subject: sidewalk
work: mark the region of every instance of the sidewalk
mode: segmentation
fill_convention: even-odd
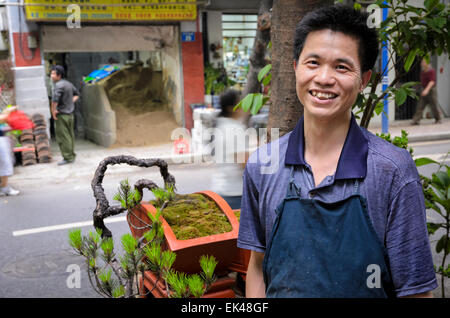
[[[391,137],[397,136],[401,136],[401,130],[407,131],[408,135],[408,139],[410,143],[417,142],[440,140],[450,139],[450,118],[442,118],[442,124],[434,124],[434,119],[423,119],[420,121],[420,125],[411,125],[411,120],[406,120],[396,121],[389,124],[389,132],[391,135]],[[376,124],[372,125],[369,125],[369,131],[376,133],[381,133],[381,124]]]
[[[165,160],[170,165],[184,163],[202,163],[202,154],[197,154],[175,155],[173,151],[173,143],[154,146],[138,147],[116,148],[105,148],[95,144],[87,140],[77,139],[75,149],[77,156],[76,161],[72,164],[60,166],[56,163],[62,159],[57,145],[55,141],[51,141],[51,149],[53,157],[53,161],[49,163],[15,167],[15,173],[11,180],[11,184],[19,188],[21,184],[34,184],[38,185],[43,182],[54,184],[63,184],[84,178],[86,182],[90,182],[99,164],[105,157],[119,155],[129,155],[138,158],[157,158]],[[411,120],[399,121],[390,124],[389,131],[392,137],[401,135],[401,129],[408,131],[408,136],[410,143],[415,142],[450,139],[450,118],[443,118],[442,124],[433,124],[434,120],[430,119],[422,120],[419,126],[414,126],[410,125]],[[142,168],[130,166],[124,164],[108,167],[107,174],[133,174],[140,173]],[[381,125],[371,125],[368,130],[375,133],[381,133]]]

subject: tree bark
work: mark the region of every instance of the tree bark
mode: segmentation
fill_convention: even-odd
[[[270,106],[268,124],[269,141],[271,139],[270,135],[271,128],[278,128],[280,137],[293,129],[303,113],[303,107],[298,99],[296,92],[295,77],[293,62],[293,42],[295,29],[297,24],[306,13],[320,7],[333,4],[333,0],[275,0],[272,9],[271,30],[272,52],[272,70]]]
[[[249,69],[247,75],[246,83],[241,96],[243,98],[251,93],[257,93],[261,92],[261,84],[258,80],[258,75],[261,69],[267,64],[266,55],[268,45],[270,40],[271,15],[270,11],[272,7],[273,0],[261,0],[258,16],[258,23],[257,30],[251,56],[249,60]],[[242,112],[247,123],[250,117],[250,112]]]
[[[270,10],[272,6],[272,0],[262,0],[260,6],[258,14],[258,28],[256,34],[252,52],[249,62],[249,70],[247,76],[247,82],[244,88],[242,96],[245,96],[250,93],[257,93],[261,91],[261,85],[257,78],[259,72],[267,63],[265,57],[268,44],[270,40]]]
[[[91,186],[96,200],[96,207],[93,213],[93,222],[95,228],[102,230],[102,237],[112,237],[112,234],[109,229],[105,226],[104,221],[105,218],[125,212],[127,210],[120,205],[110,206],[103,189],[102,184],[108,165],[112,165],[125,163],[129,165],[147,168],[155,166],[158,167],[163,178],[165,187],[169,185],[173,186],[175,190],[175,179],[168,171],[168,165],[164,160],[158,159],[138,159],[132,156],[120,155],[118,156],[110,156],[101,161],[95,172],[94,176],[91,182]],[[158,186],[155,183],[149,180],[141,179],[136,182],[135,187],[140,193],[142,198],[142,192],[144,188],[152,189]]]

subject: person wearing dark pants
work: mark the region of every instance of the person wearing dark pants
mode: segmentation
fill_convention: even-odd
[[[427,104],[429,105],[432,111],[434,117],[437,124],[441,123],[440,114],[438,109],[438,105],[436,87],[436,75],[435,71],[424,58],[421,63],[421,69],[422,67],[421,76],[421,87],[420,97],[415,114],[413,117],[412,124],[414,125],[418,125],[423,115],[423,111]]]
[[[64,67],[57,65],[52,68],[51,75],[51,80],[55,83],[52,95],[52,106],[51,104],[52,117],[55,122],[55,132],[56,140],[60,149],[63,160],[57,163],[58,165],[62,165],[74,162],[76,155],[74,151],[74,143],[75,139],[74,132],[74,104],[79,98],[79,91],[69,82],[63,78],[64,74]]]
[[[74,142],[75,138],[74,133],[74,114],[63,114],[61,113],[57,115],[57,120],[55,120],[55,132],[56,140],[60,149],[62,156],[67,163],[74,162],[76,155],[74,151]],[[64,164],[61,161],[60,164]]]

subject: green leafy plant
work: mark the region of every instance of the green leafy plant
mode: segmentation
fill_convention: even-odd
[[[212,66],[211,64],[206,64],[204,68],[204,74],[205,90],[205,94],[207,95],[211,95],[214,83],[220,75],[220,71]]]
[[[446,158],[440,163],[437,162],[429,158],[420,158],[415,160],[417,166],[421,166],[429,164],[438,164],[438,170],[432,174],[431,178],[421,175],[426,207],[432,210],[438,214],[440,218],[440,222],[428,222],[427,225],[429,235],[433,235],[440,229],[444,230],[444,232],[437,242],[435,249],[438,254],[442,253],[443,255],[442,261],[439,267],[435,266],[436,273],[441,276],[441,294],[444,299],[445,297],[445,278],[450,278],[450,264],[445,268],[447,258],[450,253],[450,166],[443,163],[450,153],[448,151]]]
[[[235,106],[233,110],[235,111],[239,108],[242,108],[245,112],[249,112],[253,115],[256,115],[260,110],[270,99],[270,89],[268,94],[258,93],[251,93],[247,95]],[[258,74],[258,81],[262,83],[265,87],[266,86],[270,85],[271,75],[270,71],[272,67],[272,64],[268,64],[263,68],[262,68]]]
[[[434,54],[439,55],[450,52],[450,39],[448,35],[450,29],[449,6],[441,3],[437,0],[426,0],[423,7],[417,7],[409,4],[407,0],[396,1],[392,0],[376,0],[375,5],[380,9],[388,9],[389,13],[385,20],[381,22],[377,29],[380,41],[384,43],[390,43],[387,47],[388,62],[385,69],[374,71],[366,90],[358,96],[357,100],[353,107],[357,117],[361,114],[361,126],[367,128],[371,119],[375,114],[379,115],[383,110],[383,100],[387,98],[395,101],[397,106],[404,104],[408,96],[418,99],[415,87],[418,83],[414,82],[402,83],[402,80],[410,70],[412,66],[423,58],[427,60]],[[376,91],[383,80],[383,74],[388,74],[391,70],[395,74],[387,85],[387,89],[383,91]],[[398,61],[401,66],[396,68],[394,61]]]
[[[390,133],[385,134],[383,133],[379,134],[377,133],[376,135],[389,142],[400,148],[408,150],[411,156],[413,156],[413,148],[408,146],[408,134],[405,130],[401,130],[401,136],[395,136],[393,139],[390,134]]]
[[[435,272],[441,276],[441,295],[445,299],[445,279],[450,277],[450,264],[445,268],[447,258],[450,253],[450,166],[443,164],[450,153],[450,150],[441,163],[426,157],[414,159],[416,167],[432,164],[437,164],[438,168],[436,172],[432,173],[431,178],[420,174],[420,177],[425,200],[425,205],[428,210],[432,210],[440,216],[441,222],[427,222],[427,229],[430,236],[435,234],[441,228],[444,232],[437,242],[435,249],[437,254],[443,253],[443,257],[440,267],[435,266]],[[408,135],[406,131],[402,130],[402,136],[391,138],[390,134],[381,134],[377,135],[396,146],[408,150],[413,157],[413,149],[408,146]]]
[[[164,202],[173,200],[175,196],[174,187],[171,185],[167,185],[167,189],[161,188],[156,188],[151,190],[153,194],[155,197],[155,206],[160,207],[164,204]]]
[[[394,100],[397,106],[403,105],[406,101],[408,96],[418,99],[415,87],[419,82],[410,82],[402,83],[402,80],[414,64],[423,58],[429,61],[431,55],[441,55],[450,52],[450,39],[448,35],[450,31],[450,21],[449,6],[441,3],[437,0],[426,0],[423,7],[417,7],[408,4],[408,0],[377,0],[374,4],[380,9],[389,9],[389,16],[377,26],[380,42],[390,43],[387,47],[388,55],[388,62],[385,69],[374,70],[365,91],[359,93],[353,108],[354,115],[360,119],[360,126],[367,128],[375,114],[380,115],[383,111],[384,105],[382,101],[386,98]],[[259,93],[248,94],[235,106],[234,110],[240,107],[246,112],[257,114],[261,108],[270,98],[270,92],[266,95]],[[258,80],[265,85],[269,85],[271,78],[270,72],[272,65],[268,64],[258,73]],[[377,90],[383,80],[383,74],[389,74],[392,70],[395,75],[388,84],[385,90]],[[400,61],[401,67],[397,69],[392,61]],[[358,10],[362,9],[361,4],[355,3],[354,7]]]
[[[214,282],[216,278],[214,274],[214,271],[217,264],[218,263],[213,256],[202,256],[200,259],[200,265],[203,271],[201,275],[205,282],[208,287]]]
[[[194,275],[189,276],[187,280],[187,282],[189,289],[190,294],[194,296],[192,297],[198,298],[202,296],[205,292],[206,288],[204,280],[197,274],[192,274]]]
[[[128,179],[127,179],[120,181],[120,186],[117,193],[114,195],[113,199],[120,202],[122,207],[127,209],[131,209],[133,208],[141,202],[141,196],[140,192],[135,189],[131,189]]]
[[[236,82],[230,79],[227,75],[225,69],[215,68],[211,64],[207,63],[204,68],[204,72],[205,94],[208,95],[213,95],[211,94],[219,95],[228,88],[236,84]]]

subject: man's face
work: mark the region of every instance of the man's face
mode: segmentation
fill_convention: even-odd
[[[361,67],[358,52],[358,40],[339,32],[335,32],[327,29],[309,33],[306,39],[301,53],[298,60],[294,65],[295,69],[297,95],[304,107],[305,117],[312,116],[317,119],[324,120],[336,119],[346,120],[350,117],[351,108],[355,101],[358,93],[366,86],[371,74],[370,70],[361,75]]]
[[[52,70],[51,73],[51,78],[53,82],[56,82],[60,80],[61,78],[61,76],[57,74],[58,73],[54,70]]]

